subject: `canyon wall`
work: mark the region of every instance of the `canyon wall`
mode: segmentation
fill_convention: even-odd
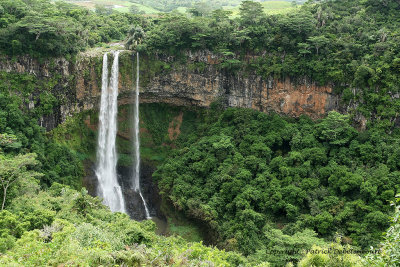
[[[207,51],[186,54],[185,62],[170,57],[142,55],[140,62],[141,80],[140,99],[142,103],[157,102],[163,102],[178,105],[207,107],[216,100],[222,101],[226,106],[250,108],[264,112],[273,111],[277,113],[295,117],[305,114],[315,119],[323,117],[329,110],[339,110],[339,97],[334,94],[331,86],[319,86],[305,78],[295,80],[288,78],[283,79],[263,78],[257,75],[238,70],[234,72],[221,68],[218,57]],[[28,57],[21,57],[16,59],[0,58],[0,71],[23,73],[28,73],[42,80],[56,80],[55,85],[51,90],[59,101],[59,105],[55,108],[53,114],[41,119],[41,123],[49,130],[65,120],[69,116],[84,110],[97,109],[100,100],[102,60],[103,50],[95,53],[86,52],[79,54],[74,60],[67,60],[63,58],[41,61],[32,59]],[[136,54],[129,51],[122,51],[120,58],[119,104],[126,104],[132,102],[136,69]],[[33,96],[30,107],[38,104]]]

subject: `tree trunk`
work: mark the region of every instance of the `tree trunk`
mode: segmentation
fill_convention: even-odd
[[[3,198],[1,210],[5,210],[4,209],[6,198],[7,190],[8,186],[7,187],[3,187]]]

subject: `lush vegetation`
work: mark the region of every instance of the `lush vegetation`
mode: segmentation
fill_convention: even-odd
[[[40,59],[63,56],[72,60],[79,51],[108,42],[126,40],[128,47],[145,53],[171,56],[180,64],[186,64],[186,51],[209,50],[219,56],[218,67],[224,71],[240,75],[257,74],[265,78],[304,77],[319,84],[330,84],[347,108],[348,116],[332,111],[324,119],[313,121],[306,117],[295,119],[243,109],[225,109],[216,102],[209,110],[195,111],[158,105],[141,106],[143,159],[160,165],[154,176],[165,202],[207,228],[215,245],[230,252],[205,246],[198,242],[191,243],[177,237],[161,237],[154,234],[155,225],[149,221],[137,223],[124,214],[110,212],[99,199],[90,197],[81,186],[83,171],[82,161],[94,156],[95,133],[84,125],[85,114],[80,114],[48,133],[39,125],[56,111],[62,101],[55,89],[62,79],[55,74],[48,78],[28,74],[0,72],[0,266],[38,266],[51,265],[94,266],[98,265],[137,266],[145,265],[206,266],[281,266],[293,263],[302,266],[399,266],[399,209],[390,204],[400,192],[400,132],[398,127],[400,110],[399,90],[400,86],[400,1],[355,0],[309,1],[300,7],[293,7],[288,14],[267,14],[260,2],[245,1],[233,12],[216,8],[240,1],[217,1],[212,9],[208,2],[188,1],[132,1],[130,12],[122,14],[104,6],[89,10],[59,1],[41,0],[0,0],[0,52],[14,61],[24,55]],[[147,5],[165,12],[181,7],[189,8],[186,14],[173,13],[147,17],[139,15],[141,6]],[[315,254],[311,251],[356,249],[366,253],[371,246],[382,249],[379,254]],[[129,141],[119,138],[120,165],[131,165]],[[120,108],[120,133],[128,133],[131,126],[123,116],[129,114],[129,107]],[[362,132],[355,128],[354,119],[362,118],[370,122]],[[154,68],[167,69],[175,64],[156,62]],[[151,65],[144,77],[147,81],[152,74]],[[187,228],[182,227],[175,231],[187,235]],[[131,66],[121,64],[121,70],[130,70]]]
[[[0,0],[0,51],[5,54],[12,56],[23,55],[28,54],[34,57],[52,57],[73,55],[86,48],[94,45],[123,39],[128,31],[131,24],[136,23],[140,19],[131,14],[123,14],[116,12],[108,12],[100,10],[97,13],[74,5],[58,1],[54,3],[49,0]]]
[[[14,134],[0,134],[0,172],[1,182],[17,177],[17,183],[11,187],[16,194],[9,195],[5,208],[0,214],[0,266],[82,265],[86,266],[101,265],[193,265],[212,264],[224,266],[270,266],[281,266],[288,262],[299,262],[299,266],[366,266],[395,264],[398,259],[398,208],[384,241],[377,247],[382,248],[382,253],[368,255],[364,258],[357,254],[317,254],[312,251],[358,249],[363,241],[375,246],[379,233],[387,229],[392,209],[387,199],[394,199],[392,189],[399,189],[398,172],[392,170],[397,151],[392,151],[390,144],[397,144],[397,136],[371,131],[358,133],[349,125],[346,116],[332,112],[327,118],[316,123],[306,118],[295,121],[244,109],[219,110],[218,106],[195,117],[189,113],[190,125],[190,131],[184,127],[175,144],[180,147],[160,168],[156,175],[161,189],[170,188],[168,199],[188,216],[203,221],[218,238],[218,245],[229,250],[242,251],[246,258],[237,253],[229,253],[197,243],[190,243],[178,237],[161,237],[154,234],[155,225],[149,221],[141,223],[130,220],[127,215],[110,212],[98,199],[90,197],[83,188],[80,192],[55,182],[46,190],[40,189],[40,181],[47,170],[38,170],[35,166],[39,163],[32,154],[16,154],[11,149],[20,146]],[[156,127],[157,123],[168,119],[157,120],[149,113],[153,110],[166,110],[165,106],[158,107],[151,105],[144,110],[145,121],[154,125],[150,132],[161,137],[166,130],[164,126]],[[52,132],[57,142],[61,141],[63,131],[58,129]],[[372,141],[379,143],[379,153],[372,153],[370,147]],[[12,177],[5,170],[17,165],[21,168],[12,170],[18,175]],[[339,239],[343,243],[352,243],[353,247],[327,242]],[[363,175],[364,181],[358,184],[359,175]],[[371,159],[376,154],[381,158]]]
[[[389,203],[400,190],[399,153],[400,133],[388,135],[377,128],[358,133],[350,124],[347,116],[332,111],[324,120],[314,122],[304,116],[297,121],[285,119],[277,115],[270,115],[246,109],[228,109],[220,114],[213,110],[206,116],[208,120],[189,136],[186,142],[182,136],[180,149],[162,164],[153,176],[158,182],[161,194],[189,216],[202,221],[215,233],[217,243],[224,248],[237,250],[247,255],[273,263],[275,259],[265,252],[272,250],[282,250],[292,247],[310,248],[319,241],[314,237],[323,237],[328,241],[334,240],[338,234],[342,237],[342,241],[361,248],[367,248],[380,242],[381,234],[389,225],[389,218],[393,211]],[[194,133],[200,133],[196,138]]]
[[[112,41],[123,40],[132,25],[140,25],[144,26],[152,24],[153,19],[137,16],[145,12],[156,13],[156,9],[147,8],[138,1],[134,4],[129,2],[131,8],[125,7],[131,12],[119,12],[100,4],[93,10],[80,7],[76,5],[61,1],[41,0],[0,0],[0,50],[3,54],[14,56],[28,54],[32,56],[41,58],[45,57],[66,56],[74,55],[86,48],[104,44]],[[167,5],[162,4],[162,9],[158,0],[153,3],[144,3],[158,8],[162,11],[169,11],[179,6],[191,7],[191,14],[210,14],[212,10],[216,8],[215,4],[194,3],[190,1],[186,3],[173,1]]]
[[[400,261],[400,225],[399,221],[400,215],[400,206],[397,206],[395,214],[392,219],[392,223],[385,236],[385,240],[381,244],[379,249],[372,248],[371,252],[364,257],[360,257],[359,254],[362,254],[362,251],[358,251],[349,246],[343,246],[338,243],[332,243],[326,247],[313,246],[312,248],[298,264],[299,267],[313,266],[317,267],[328,266],[352,266],[356,267],[363,266],[377,266],[381,267],[388,266],[398,266]],[[398,195],[397,202],[400,202],[400,195]],[[324,253],[324,251],[330,251],[330,253]],[[396,205],[393,201],[392,205]]]
[[[168,14],[154,20],[150,28],[145,25],[146,37],[138,48],[149,53],[166,53],[171,55],[180,56],[187,50],[209,50],[219,55],[221,60],[220,67],[232,71],[244,73],[256,73],[266,78],[304,77],[319,84],[330,84],[335,88],[335,92],[342,95],[342,103],[347,105],[350,113],[356,112],[358,118],[366,117],[379,122],[380,126],[390,131],[395,125],[400,113],[399,91],[400,83],[400,45],[400,21],[399,17],[400,5],[399,1],[350,1],[337,0],[333,1],[310,1],[286,15],[265,15],[260,3],[249,1],[242,2],[238,18],[231,19],[229,11],[217,10],[206,16],[189,17],[184,15]]]
[[[6,157],[0,156],[2,161],[17,158],[21,155],[29,153],[35,153],[37,162],[34,169],[38,172],[44,174],[40,179],[41,185],[46,187],[55,182],[72,186],[74,188],[80,188],[81,180],[83,173],[83,169],[82,164],[77,154],[65,146],[57,143],[47,137],[44,129],[38,125],[41,118],[53,112],[53,108],[58,104],[56,99],[51,93],[46,85],[40,83],[33,75],[0,73],[0,130],[1,138],[8,141],[0,141],[0,151],[4,153]],[[10,200],[13,196],[18,195],[19,189],[23,190],[24,185],[16,182],[9,190]],[[29,109],[30,99],[27,97],[40,85],[41,91],[33,102],[36,107]],[[0,192],[0,196],[3,196],[3,192]]]
[[[368,254],[366,257],[367,264],[377,266],[394,266],[399,265],[400,261],[400,207],[398,204],[400,201],[400,196],[399,194],[396,203],[392,203],[392,205],[397,205],[395,214],[392,218],[392,223],[390,227],[386,233],[384,242],[382,242],[380,246],[382,252],[378,254]]]
[[[142,223],[131,220],[126,214],[112,213],[96,198],[90,197],[85,189],[77,191],[67,185],[80,189],[80,181],[83,175],[80,155],[69,148],[79,149],[81,153],[91,153],[92,147],[83,145],[82,140],[89,140],[95,137],[90,135],[79,137],[84,129],[82,116],[75,117],[51,132],[52,140],[45,135],[44,129],[37,125],[38,116],[43,116],[41,103],[36,103],[35,108],[29,109],[24,107],[23,97],[13,94],[8,82],[21,88],[20,93],[29,88],[28,75],[13,75],[4,80],[0,98],[1,121],[0,148],[0,195],[1,199],[0,222],[0,266],[58,266],[63,264],[71,266],[133,266],[154,265],[158,266],[173,265],[179,266],[213,264],[220,266],[234,266],[240,264],[247,264],[248,260],[238,253],[226,252],[197,243],[190,243],[179,237],[162,237],[155,234],[155,224],[149,220]],[[16,78],[24,78],[23,82],[17,83]],[[77,127],[81,129],[80,133],[75,132]],[[33,77],[31,82],[37,81]]]
[[[0,253],[8,252],[0,256],[0,266],[57,266],[61,265],[74,266],[141,266],[145,265],[162,266],[168,265],[185,266],[189,265],[198,266],[211,263],[220,266],[236,265],[240,263],[246,263],[246,259],[238,254],[226,252],[204,246],[200,243],[188,243],[181,238],[175,237],[165,238],[154,234],[155,225],[151,220],[141,223],[131,220],[126,214],[116,213],[111,213],[108,208],[102,205],[99,199],[90,197],[84,189],[80,192],[68,188],[54,182],[47,192],[38,192],[36,187],[22,196],[15,198],[8,209],[0,212]]]

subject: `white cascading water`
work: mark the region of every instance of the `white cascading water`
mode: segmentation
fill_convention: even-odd
[[[95,173],[99,182],[98,189],[98,196],[103,197],[103,203],[109,207],[114,212],[121,212],[126,213],[125,205],[122,191],[117,179],[117,173],[116,169],[117,163],[116,138],[117,132],[117,106],[119,71],[119,51],[114,51],[114,59],[111,72],[110,83],[108,80],[108,53],[105,54],[103,58],[103,63],[101,101],[99,120],[99,130],[97,154],[97,164]]]
[[[145,210],[145,214],[147,219],[151,219],[151,218],[147,204],[141,192],[140,185],[140,147],[139,132],[140,128],[139,123],[139,54],[137,51],[137,63],[136,86],[135,98],[134,109],[134,146],[135,158],[134,156],[135,161],[133,173],[134,190],[139,194],[142,200]]]

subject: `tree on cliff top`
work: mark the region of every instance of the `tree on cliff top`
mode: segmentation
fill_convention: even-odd
[[[145,36],[145,34],[143,30],[140,26],[133,26],[130,30],[128,34],[128,37],[125,45],[127,49],[133,50],[134,49],[138,46],[137,45],[141,43]]]
[[[263,10],[263,6],[259,2],[249,1],[243,1],[240,7],[240,12],[241,24],[244,25],[254,25],[260,23],[260,22],[266,15]]]

